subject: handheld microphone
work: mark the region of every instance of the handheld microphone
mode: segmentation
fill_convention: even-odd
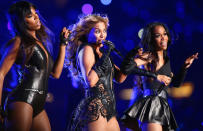
[[[120,51],[116,49],[114,44],[112,44],[114,43],[108,40],[103,40],[103,43],[109,46],[111,46],[113,51],[122,58],[123,58],[123,56],[120,52]]]

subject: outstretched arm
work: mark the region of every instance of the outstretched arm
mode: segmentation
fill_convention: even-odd
[[[198,59],[198,53],[195,54],[189,57],[185,60],[184,64],[178,74],[173,76],[172,79],[172,80],[171,84],[175,87],[180,87],[181,83],[183,82],[187,72],[187,70],[192,64],[195,59]]]

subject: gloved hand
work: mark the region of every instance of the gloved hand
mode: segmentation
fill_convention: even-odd
[[[108,71],[109,65],[109,60],[111,59],[108,59],[111,52],[113,48],[113,46],[111,45],[106,45],[105,48],[102,48],[102,52],[103,54],[101,58],[97,61],[96,62],[92,68],[97,74],[99,78],[103,76],[105,76],[105,72]]]
[[[140,48],[138,47],[133,49],[126,55],[126,56],[122,63],[121,68],[121,72],[126,75],[128,75],[132,73],[133,74],[144,76],[153,77],[153,78],[157,78],[157,74],[153,72],[138,68],[136,62],[134,60],[135,56],[137,55]]]
[[[64,27],[61,32],[60,35],[60,44],[63,45],[67,46],[68,44],[68,42],[70,38],[69,39],[71,31],[69,30],[65,27]]]
[[[121,70],[123,74],[127,75],[131,73],[132,71],[137,65],[134,61],[135,56],[138,54],[138,51],[140,47],[135,47],[137,48],[133,48],[132,50],[128,52],[123,61],[121,65]]]

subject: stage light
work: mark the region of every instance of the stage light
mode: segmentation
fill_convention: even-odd
[[[112,0],[100,0],[103,5],[107,5],[111,4]]]
[[[10,22],[8,22],[7,25],[7,27],[9,31],[13,29],[12,28]]]
[[[193,83],[189,82],[187,82],[183,83],[179,88],[172,87],[174,88],[169,88],[168,92],[170,93],[168,94],[175,98],[187,98],[191,96],[193,92],[194,88],[194,87]]]
[[[119,95],[121,99],[126,100],[131,100],[133,95],[133,90],[131,89],[123,89],[120,93]]]
[[[85,14],[91,14],[93,11],[93,6],[90,4],[84,4],[82,7],[82,12]]]

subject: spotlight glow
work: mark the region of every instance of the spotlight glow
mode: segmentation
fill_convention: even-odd
[[[93,6],[90,4],[84,4],[82,7],[82,12],[85,14],[91,14],[93,11]]]
[[[8,30],[12,30],[12,28],[10,22],[8,22],[7,25]]]
[[[109,5],[112,1],[113,0],[100,0],[103,5]]]

